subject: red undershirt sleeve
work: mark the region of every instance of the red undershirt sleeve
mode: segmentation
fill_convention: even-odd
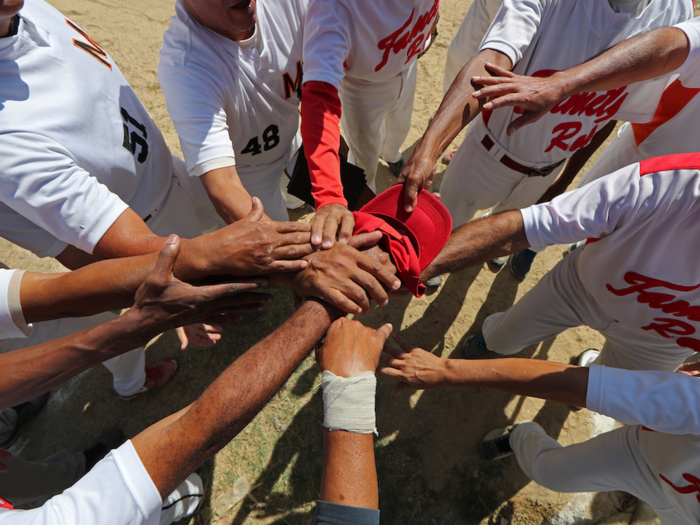
[[[303,84],[302,91],[301,118],[301,131],[305,154],[309,169],[312,188],[312,194],[316,203],[316,209],[329,204],[338,203],[347,207],[347,202],[343,195],[343,189],[340,177],[340,160],[338,154],[338,150],[340,142],[340,129],[341,105],[337,89],[329,83],[318,81],[310,81]]]

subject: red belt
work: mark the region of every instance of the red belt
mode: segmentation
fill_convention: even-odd
[[[544,177],[550,174],[555,169],[563,163],[565,158],[558,162],[542,168],[536,168],[525,166],[519,163],[506,155],[503,155],[499,161],[508,168],[521,173],[529,177],[540,176]],[[495,143],[487,134],[480,143],[489,151],[491,150]]]

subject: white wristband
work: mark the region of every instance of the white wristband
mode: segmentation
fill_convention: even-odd
[[[322,376],[322,382],[324,406],[324,427],[330,430],[342,430],[354,433],[367,434],[376,433],[375,399],[376,387],[376,378],[373,371],[360,372],[348,378],[339,377],[328,371],[323,371]]]

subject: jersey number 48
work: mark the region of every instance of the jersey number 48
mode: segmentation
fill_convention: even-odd
[[[263,149],[266,151],[273,149],[279,144],[280,139],[278,134],[279,130],[278,126],[272,124],[265,129],[262,134],[262,138],[263,146],[261,146],[259,138],[256,136],[250,139],[245,147],[241,152],[241,154],[245,154],[249,153],[254,156],[262,153]]]

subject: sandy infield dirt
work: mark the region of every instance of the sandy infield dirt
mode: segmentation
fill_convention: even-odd
[[[535,420],[564,445],[580,442],[613,427],[613,420],[559,404],[478,389],[444,389],[393,396],[393,381],[380,377],[377,398],[378,429],[377,454],[383,524],[637,524],[658,523],[652,510],[620,494],[557,494],[529,482],[512,457],[492,464],[480,460],[475,450],[483,435],[492,429],[527,420]],[[192,523],[302,524],[312,522],[313,508],[320,484],[322,459],[320,372],[310,357],[253,423],[204,467],[210,487],[205,507]],[[27,425],[11,450],[37,460],[64,448],[83,450],[102,430],[119,424],[131,437],[147,426],[193,401],[232,360],[280,325],[292,311],[291,294],[275,290],[276,300],[257,321],[226,327],[224,339],[213,349],[191,347],[181,352],[174,333],[166,333],[150,345],[146,356],[149,364],[166,357],[177,357],[181,368],[172,382],[161,390],[132,402],[120,401],[111,388],[109,373],[101,366],[87,372],[56,390],[43,414]],[[460,357],[462,343],[492,313],[506,310],[561,259],[567,247],[552,247],[538,257],[528,278],[519,284],[506,269],[494,273],[485,265],[445,277],[442,287],[420,299],[403,298],[356,318],[375,328],[388,321],[409,342],[443,356]],[[123,0],[114,3],[97,0],[49,0],[103,46],[119,66],[163,132],[174,154],[182,155],[157,79],[158,50],[174,9],[172,0]],[[406,160],[442,98],[442,76],[447,48],[471,1],[442,0],[438,36],[432,48],[420,61],[412,130],[403,148]],[[584,349],[602,346],[602,336],[586,328],[578,328],[525,350],[518,356],[572,363]],[[1,260],[12,267],[43,271],[60,271],[62,266],[50,260],[41,260],[0,238]],[[378,173],[379,190],[387,188],[394,180],[385,165]],[[445,166],[440,163],[433,190],[438,190]]]

